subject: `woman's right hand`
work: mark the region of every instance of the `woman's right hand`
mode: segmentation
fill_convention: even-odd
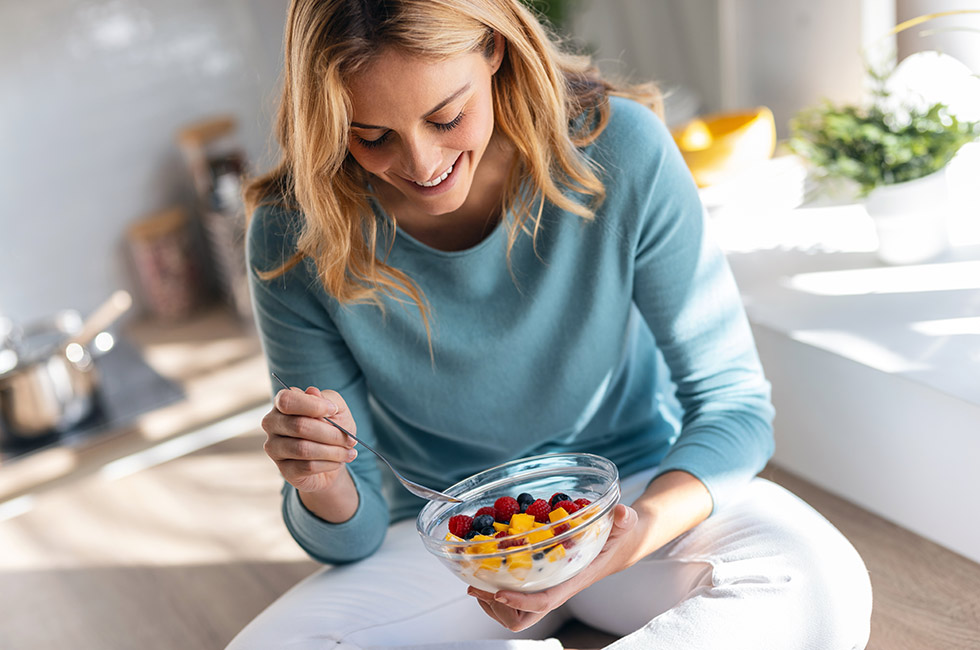
[[[263,449],[275,463],[284,479],[302,493],[325,493],[340,483],[350,483],[344,467],[358,455],[354,447],[356,442],[322,418],[329,417],[343,427],[356,435],[356,424],[343,398],[334,391],[322,391],[310,386],[304,393],[297,388],[279,391],[275,397],[274,408],[262,419],[262,428],[268,435]]]

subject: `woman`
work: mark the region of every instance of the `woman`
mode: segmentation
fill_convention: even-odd
[[[601,80],[584,59],[562,53],[519,0],[294,0],[287,19],[284,88],[278,128],[284,156],[277,169],[250,185],[249,253],[255,311],[270,369],[303,390],[280,391],[262,426],[269,436],[264,448],[284,476],[283,515],[292,536],[313,557],[330,565],[290,591],[242,631],[230,647],[473,647],[556,646],[545,638],[572,616],[623,638],[615,648],[861,648],[869,635],[870,589],[861,560],[840,533],[798,499],[756,476],[773,449],[769,392],[725,257],[706,238],[697,190],[656,113],[653,89],[617,87]],[[537,594],[468,590],[424,551],[413,529],[419,502],[321,417],[329,416],[384,451],[410,479],[439,488],[509,459],[553,451],[586,451],[607,456],[619,465],[624,494],[608,544],[589,568],[565,584]]]

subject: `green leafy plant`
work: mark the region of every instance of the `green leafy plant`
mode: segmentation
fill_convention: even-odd
[[[872,100],[869,106],[835,105],[829,102],[801,111],[790,122],[789,148],[810,162],[824,177],[849,179],[859,184],[861,196],[865,196],[877,187],[919,179],[942,169],[964,145],[980,137],[980,122],[962,121],[952,114],[944,103],[938,102],[928,106],[904,105],[891,96],[887,87],[888,76],[895,71],[877,72],[869,65],[868,70],[872,91]],[[888,37],[929,21],[946,16],[980,13],[976,8],[925,14],[900,23],[882,38]]]
[[[940,170],[952,159],[962,146],[980,137],[980,122],[961,121],[951,114],[944,103],[936,103],[924,108],[904,106],[900,109],[888,108],[890,98],[884,83],[888,76],[871,73],[876,85],[873,102],[867,107],[849,105],[837,106],[828,102],[802,111],[790,121],[791,136],[788,147],[809,162],[823,175],[830,178],[846,178],[858,183],[862,197],[879,186],[918,179]]]

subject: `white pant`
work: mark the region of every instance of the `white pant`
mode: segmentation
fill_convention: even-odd
[[[361,562],[320,570],[291,589],[251,622],[228,646],[228,650],[292,650],[414,647],[418,650],[558,650],[561,643],[548,637],[571,617],[622,638],[608,647],[615,650],[684,649],[767,650],[859,650],[865,647],[870,632],[871,589],[865,565],[848,541],[827,521],[797,497],[773,483],[757,478],[732,502],[704,522],[626,570],[598,582],[524,632],[513,634],[488,617],[466,592],[466,587],[422,547],[412,519],[394,523],[379,551]],[[641,493],[653,472],[646,472],[623,481],[623,502],[630,503]]]

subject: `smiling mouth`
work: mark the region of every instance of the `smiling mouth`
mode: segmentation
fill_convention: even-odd
[[[447,170],[433,180],[421,183],[417,181],[412,181],[417,185],[424,187],[433,187],[438,185],[442,183],[451,173],[453,171],[454,165],[451,165]]]
[[[451,175],[455,167],[459,163],[459,159],[462,155],[461,153],[454,162],[444,172],[432,179],[424,182],[412,181],[415,185],[420,187],[429,188],[435,187],[439,185],[447,179]]]

